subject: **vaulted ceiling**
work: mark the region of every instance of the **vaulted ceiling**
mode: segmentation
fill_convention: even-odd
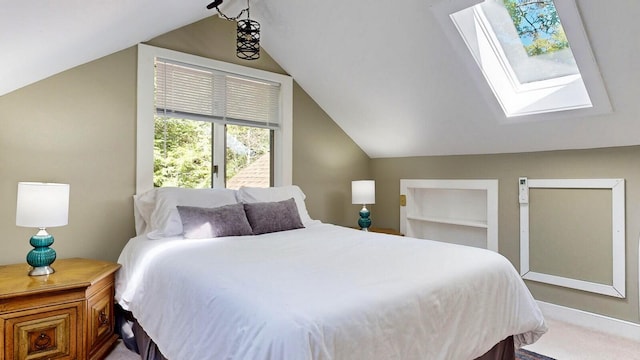
[[[613,112],[586,117],[579,112],[525,119],[505,118],[489,88],[467,57],[462,40],[445,31],[448,20],[433,10],[446,1],[472,4],[475,0],[400,0],[392,2],[357,0],[339,1],[252,0],[250,15],[261,23],[263,47],[370,157],[382,157],[519,152],[638,145],[640,141],[640,44],[634,36],[639,32],[640,0],[599,1],[583,0],[576,1],[588,37],[612,105]],[[0,96],[19,88],[70,68],[131,46],[214,14],[205,8],[209,1],[143,0],[82,1],[78,0],[40,1],[0,0],[3,18],[0,24]],[[246,5],[245,0],[226,0],[223,8],[233,14]]]

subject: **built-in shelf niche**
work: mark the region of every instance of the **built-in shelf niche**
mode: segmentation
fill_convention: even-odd
[[[400,184],[401,205],[400,212],[400,222],[401,232],[407,236],[477,247],[498,251],[498,180],[443,180],[421,179],[401,179]]]

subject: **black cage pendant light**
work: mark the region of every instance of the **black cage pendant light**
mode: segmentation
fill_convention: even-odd
[[[217,0],[207,5],[207,9],[215,8],[221,16],[228,20],[237,22],[237,34],[236,53],[238,58],[249,60],[259,59],[260,55],[260,24],[256,21],[250,19],[250,15],[249,0],[247,0],[247,7],[240,12],[236,17],[229,17],[220,11],[219,7],[222,3],[222,0]],[[240,20],[240,18],[246,11],[247,17],[248,18]]]

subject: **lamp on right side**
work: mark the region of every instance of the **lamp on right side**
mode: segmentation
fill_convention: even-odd
[[[352,204],[362,204],[362,208],[359,213],[360,217],[358,221],[358,224],[363,231],[367,231],[371,225],[370,212],[365,205],[375,204],[375,180],[357,180],[352,182]]]

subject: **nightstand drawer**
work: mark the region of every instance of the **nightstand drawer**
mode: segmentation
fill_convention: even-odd
[[[1,317],[5,336],[4,359],[11,360],[68,359],[78,359],[78,345],[80,341],[81,330],[77,326],[79,317],[82,313],[82,302],[74,303],[6,314]]]
[[[101,290],[88,300],[89,327],[88,342],[88,350],[95,351],[100,349],[100,344],[111,339],[114,335],[114,323],[113,286],[109,286]],[[91,358],[94,354],[90,352],[89,357]]]

